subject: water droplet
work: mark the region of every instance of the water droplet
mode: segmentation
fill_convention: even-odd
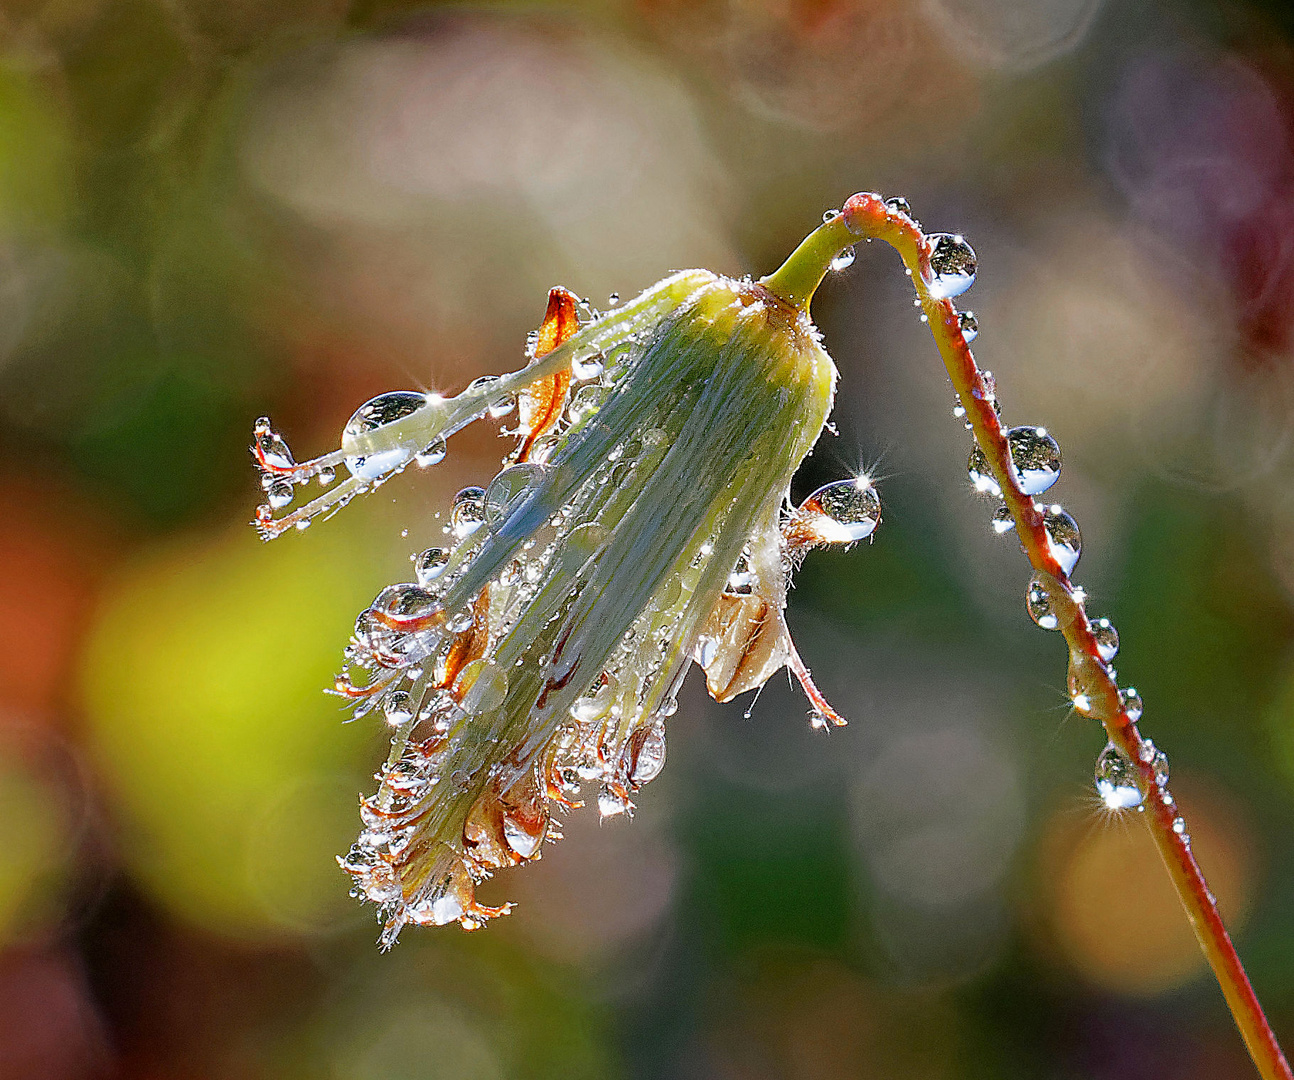
[[[544,466],[529,461],[507,467],[495,476],[485,493],[483,503],[485,519],[491,530],[496,531],[525,501],[542,479],[546,471]]]
[[[991,520],[991,526],[996,535],[1003,535],[1015,529],[1015,521],[1008,507],[1004,503],[995,510]]]
[[[549,820],[545,814],[536,821],[526,821],[516,814],[504,813],[502,823],[505,840],[510,848],[523,859],[531,859],[540,847],[546,833]]]
[[[507,393],[491,401],[487,410],[489,416],[494,419],[499,419],[511,413],[517,407],[517,397],[513,394]]]
[[[1061,625],[1060,617],[1052,601],[1050,592],[1036,576],[1028,585],[1026,596],[1026,605],[1029,615],[1038,626],[1046,630],[1058,630]]]
[[[446,630],[452,634],[458,634],[465,633],[473,627],[474,619],[472,608],[468,607],[448,617],[446,621]]]
[[[590,722],[601,718],[609,713],[613,697],[613,686],[608,682],[601,682],[592,693],[577,698],[568,711],[573,719],[582,722]]]
[[[273,521],[274,513],[273,507],[268,504],[261,504],[256,507],[255,512],[255,518],[258,523],[263,524],[268,524]]]
[[[641,787],[656,777],[662,770],[665,762],[666,752],[665,734],[663,725],[658,723],[653,725],[635,740],[637,745],[632,747],[633,752],[628,771],[628,778],[635,787]]]
[[[448,565],[450,553],[446,548],[433,547],[424,551],[417,556],[414,564],[416,576],[420,585],[425,588],[429,586],[444,573]]]
[[[834,257],[830,263],[830,269],[837,272],[842,271],[853,265],[857,253],[852,245],[845,248]]]
[[[1000,498],[1002,493],[1000,486],[991,471],[987,457],[977,443],[972,448],[968,460],[968,476],[974,490],[978,493]]]
[[[1178,816],[1173,821],[1171,826],[1174,833],[1180,836],[1185,835],[1187,826],[1183,817]]]
[[[1143,796],[1137,784],[1137,776],[1134,764],[1112,743],[1108,743],[1097,759],[1095,774],[1095,787],[1106,807],[1112,810],[1123,810],[1135,808],[1143,802]]]
[[[1043,427],[1021,426],[1010,429],[1008,433],[1008,442],[1017,478],[1022,491],[1031,496],[1040,494],[1052,486],[1058,478],[1061,470],[1061,456],[1059,446]]]
[[[884,203],[885,207],[890,211],[900,213],[912,218],[912,209],[909,202],[905,197],[899,196],[896,196],[885,199]]]
[[[260,418],[255,427],[257,446],[266,464],[274,467],[287,469],[295,467],[295,461],[286,443],[280,435],[271,429],[267,418]]]
[[[832,482],[817,489],[798,508],[797,513],[807,518],[821,543],[849,544],[864,539],[874,531],[881,519],[879,498],[869,478],[863,477]]]
[[[822,217],[823,224],[829,222],[840,215],[843,212],[839,209],[833,209],[824,210]]]
[[[387,693],[383,701],[383,708],[387,723],[393,726],[401,726],[413,718],[413,707],[410,695],[404,691],[396,690]]]
[[[966,342],[971,342],[977,337],[979,330],[977,317],[973,311],[965,310],[958,313],[958,326]]]
[[[1092,633],[1096,642],[1098,654],[1103,662],[1108,663],[1113,660],[1119,650],[1119,636],[1117,630],[1108,618],[1099,618],[1091,622]]]
[[[1061,506],[1053,504],[1044,510],[1043,523],[1048,539],[1050,552],[1066,576],[1071,574],[1081,555],[1081,536],[1077,523]]]
[[[318,484],[325,487],[333,483],[336,477],[336,470],[330,466],[325,466],[319,469],[317,476]]]
[[[1071,650],[1067,674],[1067,685],[1072,705],[1076,711],[1083,715],[1090,715],[1093,708],[1093,692],[1100,687],[1105,674],[1086,653]]]
[[[604,369],[605,363],[605,356],[601,351],[590,354],[577,355],[572,361],[571,369],[573,378],[577,381],[585,381],[600,377]]]
[[[342,441],[344,449],[356,439],[398,422],[416,411],[427,403],[428,395],[412,391],[393,391],[370,399],[354,413],[344,428]],[[345,462],[350,473],[362,479],[375,479],[408,463],[414,455],[415,449],[405,445],[399,445],[367,453],[346,453]]]
[[[622,793],[603,787],[598,796],[598,811],[602,819],[624,814],[629,810],[631,805],[627,797]]]
[[[584,386],[575,394],[568,408],[568,414],[572,424],[579,424],[586,420],[600,409],[610,395],[610,389],[599,385]]]
[[[294,486],[289,481],[279,481],[274,483],[268,488],[266,493],[269,504],[275,509],[281,509],[292,502],[294,493]]]
[[[295,529],[300,532],[304,531],[311,526],[311,521],[308,519],[303,519],[295,522]]]
[[[415,455],[415,462],[419,467],[426,468],[437,464],[444,460],[447,453],[447,447],[445,438],[438,436]]]
[[[460,539],[468,535],[485,523],[485,490],[476,486],[470,486],[459,490],[454,499],[450,516],[452,532]]]
[[[1143,699],[1135,687],[1127,687],[1119,691],[1121,709],[1130,721],[1135,723],[1141,718],[1144,708]]]
[[[703,635],[697,639],[694,649],[694,661],[704,669],[712,664],[717,654],[718,643],[717,639],[709,635]]]
[[[1144,739],[1138,754],[1142,761],[1151,766],[1158,787],[1166,787],[1170,777],[1170,766],[1168,757],[1162,750],[1158,749],[1152,740]]]
[[[378,595],[371,606],[372,609],[394,617],[419,617],[429,614],[439,606],[437,596],[415,583],[400,583],[385,587]]]
[[[957,296],[966,291],[975,281],[977,262],[974,251],[960,234],[937,233],[926,236],[928,275],[927,285],[931,294],[938,299],[945,299]]]

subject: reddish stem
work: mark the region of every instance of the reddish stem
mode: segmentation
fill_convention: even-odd
[[[1071,651],[1071,665],[1083,674],[1083,688],[1092,702],[1089,714],[1102,722],[1110,740],[1135,765],[1146,808],[1145,819],[1197,937],[1253,1060],[1264,1080],[1294,1080],[1290,1069],[1245,972],[1218,911],[1214,897],[1192,852],[1189,833],[1167,786],[1157,781],[1153,747],[1143,740],[1134,721],[1125,710],[1110,668],[1101,658],[1092,627],[1068,577],[1050,550],[1042,510],[1021,489],[1011,463],[1007,438],[994,407],[994,392],[977,366],[951,300],[933,297],[928,286],[927,241],[919,225],[899,209],[888,207],[879,195],[860,192],[849,199],[842,210],[846,225],[855,236],[883,239],[898,251],[912,277],[920,303],[979,446],[985,454],[1013,518],[1023,549],[1035,569],[1055,579],[1047,587]]]

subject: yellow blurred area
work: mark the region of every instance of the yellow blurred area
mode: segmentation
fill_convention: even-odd
[[[63,793],[26,766],[10,745],[0,746],[0,849],[5,855],[0,861],[0,946],[7,945],[43,924],[54,921],[61,913],[56,894],[68,871],[70,822]]]
[[[1064,962],[1097,987],[1129,996],[1152,996],[1184,984],[1206,972],[1204,959],[1144,821],[1132,812],[1111,818],[1108,813],[1096,822],[1063,809],[1054,817],[1043,845],[1042,878],[1049,933]],[[1255,885],[1253,846],[1248,830],[1234,808],[1211,788],[1202,788],[1188,776],[1172,784],[1191,827],[1193,849],[1217,898],[1219,908],[1232,933],[1242,928]]]
[[[269,547],[247,543],[245,534],[185,541],[147,554],[109,586],[87,647],[81,672],[93,754],[122,816],[123,841],[132,868],[166,907],[205,926],[245,935],[331,925],[348,904],[332,854],[346,851],[354,831],[355,799],[376,756],[371,725],[343,726],[337,701],[321,693],[337,667],[353,616],[372,596],[363,534],[342,526]]]

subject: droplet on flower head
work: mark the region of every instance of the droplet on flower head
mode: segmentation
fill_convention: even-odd
[[[850,544],[868,537],[880,522],[880,500],[869,478],[863,475],[855,479],[840,480],[822,486],[812,493],[793,514],[787,528],[788,538],[793,543]],[[800,533],[804,533],[807,539],[800,540]]]
[[[439,547],[433,547],[425,550],[417,556],[414,562],[415,574],[420,585],[426,588],[443,575],[448,565],[450,553],[447,549]]]
[[[1010,429],[1007,435],[1011,458],[1019,485],[1024,494],[1032,496],[1040,494],[1052,486],[1059,477],[1061,469],[1061,453],[1058,445],[1043,427],[1020,426]]]
[[[1095,772],[1095,786],[1106,807],[1112,810],[1124,810],[1139,807],[1143,800],[1143,795],[1137,783],[1137,774],[1135,766],[1113,743],[1108,743],[1098,757]]]
[[[926,236],[927,288],[936,299],[952,298],[966,291],[975,281],[977,262],[976,256],[972,248],[960,234],[937,233]]]
[[[395,391],[379,395],[369,400],[354,413],[343,430],[342,445],[346,451],[345,463],[352,475],[364,479],[376,479],[408,463],[415,455],[417,449],[403,445],[391,446],[373,453],[362,453],[349,449],[359,439],[408,417],[426,404],[428,400],[427,394],[411,391]]]
[[[383,709],[388,725],[399,726],[411,720],[413,716],[413,707],[410,695],[406,691],[388,691],[383,701]]]
[[[1043,523],[1047,536],[1050,553],[1067,576],[1071,574],[1081,555],[1081,536],[1077,523],[1061,506],[1053,504],[1044,510]]]
[[[612,392],[606,387],[598,385],[591,385],[580,388],[572,399],[568,407],[568,415],[572,424],[580,424],[596,413],[603,405]]]
[[[483,497],[483,509],[485,520],[491,531],[496,531],[536,488],[546,471],[544,466],[531,462],[523,462],[505,468],[492,480]]]
[[[450,516],[452,532],[460,539],[469,535],[485,523],[485,490],[478,486],[470,486],[462,489],[455,495]]]
[[[1092,634],[1096,642],[1098,654],[1104,662],[1109,663],[1117,654],[1119,647],[1119,636],[1117,630],[1108,618],[1099,618],[1091,622]]]

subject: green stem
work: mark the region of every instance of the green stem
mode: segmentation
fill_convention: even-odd
[[[851,246],[859,239],[847,225],[843,215],[837,215],[809,234],[775,272],[761,279],[759,283],[790,306],[807,313],[812,296],[830,268],[832,260],[846,248]]]

